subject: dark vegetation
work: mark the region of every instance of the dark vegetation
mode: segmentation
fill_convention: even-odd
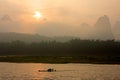
[[[0,56],[1,54],[0,61],[3,62],[32,62],[55,63],[120,63],[120,42],[119,42],[112,40],[105,41],[95,40],[85,40],[75,39],[67,42],[63,42],[49,41],[45,41],[34,43],[36,42],[30,43],[25,43],[21,41],[6,42],[4,43],[1,42],[0,45]]]
[[[7,62],[22,63],[83,63],[98,64],[120,64],[120,57],[99,57],[95,56],[97,57],[93,56],[64,56],[66,57],[60,56],[1,56],[0,58],[0,62]]]

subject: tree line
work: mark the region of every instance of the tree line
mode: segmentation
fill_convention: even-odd
[[[0,55],[30,55],[30,56],[34,55],[37,56],[35,55],[42,56],[109,56],[107,57],[112,56],[120,56],[120,43],[119,41],[111,40],[104,41],[100,40],[85,40],[77,39],[73,39],[67,42],[48,41],[35,42],[31,43],[26,43],[22,41],[17,40],[19,41],[5,42],[0,42]]]

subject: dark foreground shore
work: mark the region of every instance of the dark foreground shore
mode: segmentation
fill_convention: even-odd
[[[108,57],[110,56],[104,57],[99,57],[93,56],[95,57],[81,56],[76,56],[78,57],[74,56],[0,56],[0,62],[6,62],[21,63],[52,63],[50,64],[55,63],[59,63],[57,64],[62,63],[81,63],[96,64],[120,64],[120,57]]]

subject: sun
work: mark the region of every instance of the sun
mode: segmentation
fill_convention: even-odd
[[[34,15],[34,18],[38,19],[42,18],[42,16],[41,12],[37,11],[35,11],[33,17]]]

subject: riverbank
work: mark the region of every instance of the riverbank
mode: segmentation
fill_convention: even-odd
[[[105,56],[107,57],[92,56],[76,56],[78,57],[74,56],[0,56],[0,62],[6,62],[21,63],[52,63],[50,64],[55,63],[59,63],[57,64],[62,63],[80,63],[95,64],[120,64],[120,57],[113,57]]]

